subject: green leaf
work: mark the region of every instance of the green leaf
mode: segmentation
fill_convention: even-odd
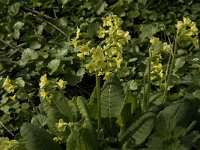
[[[81,96],[77,97],[77,105],[80,112],[82,116],[85,120],[85,121],[92,130],[92,127],[93,129],[92,124],[87,108],[85,102],[85,98],[83,97],[79,97]]]
[[[155,114],[150,112],[141,116],[136,122],[132,123],[132,125],[128,128],[127,128],[125,132],[120,134],[119,136],[119,140],[123,145],[124,143],[128,144],[129,142],[134,141],[133,145],[134,144],[139,145],[145,141],[147,139],[151,132],[154,126],[155,116]],[[128,140],[128,143],[127,142]]]
[[[47,120],[46,122],[47,117],[45,115],[41,114],[39,114],[35,115],[31,120],[31,123],[36,126],[39,127],[43,127],[47,124]]]
[[[96,142],[96,138],[93,137],[90,129],[88,128],[80,128],[72,127],[71,131],[72,131],[67,140],[67,150],[98,150],[97,146],[98,146]]]
[[[97,30],[99,30],[100,24],[97,22],[93,22],[95,23],[91,23],[88,27],[87,33],[91,36],[95,36],[97,34]]]
[[[193,14],[200,12],[200,3],[193,3],[191,7],[192,13],[195,13]]]
[[[15,84],[20,87],[23,88],[25,85],[25,81],[21,78],[23,77],[17,77],[19,78],[15,79]]]
[[[78,114],[77,116],[77,111],[78,111],[76,106],[75,105],[75,104],[70,101],[60,93],[56,91],[54,94],[55,94],[55,95],[52,101],[55,106],[56,109],[59,110],[60,113],[64,116],[66,117],[64,118],[69,118],[70,121],[73,122],[77,120]]]
[[[65,71],[66,71],[65,76],[66,77],[64,77],[68,84],[72,86],[74,86],[81,81],[83,76],[85,73],[85,69],[81,68],[76,72],[74,71],[70,68],[66,68]]]
[[[62,5],[64,6],[69,0],[61,0]]]
[[[30,48],[33,49],[40,49],[42,45],[37,41],[31,41],[30,44]]]
[[[29,109],[30,107],[29,103],[24,102],[24,103],[21,104],[21,109]]]
[[[29,150],[49,150],[47,149],[56,150],[61,150],[61,147],[57,143],[53,141],[51,135],[47,132],[44,130],[37,127],[36,126],[29,123],[24,123],[20,130],[20,131],[22,138],[22,139],[25,144],[25,148]]]
[[[172,132],[176,127],[177,126],[186,127],[195,117],[197,112],[198,106],[198,104],[192,102],[187,100],[183,100],[185,101],[178,101],[172,105],[171,105],[167,107],[162,111],[158,114],[156,125],[157,130],[164,134]]]
[[[79,140],[80,140],[77,135],[78,133],[77,134],[78,131],[77,130],[73,130],[73,133],[72,131],[67,140],[67,145],[66,143],[67,150],[80,150],[80,144]]]
[[[138,10],[132,10],[127,13],[127,14],[129,17],[133,19],[133,18],[137,18],[140,14]]]
[[[101,13],[103,13],[105,9],[108,5],[105,1],[102,1],[102,2],[98,10],[97,11],[97,15],[101,15]]]
[[[123,88],[120,81],[115,77],[109,78],[111,79],[106,80],[103,86],[101,96],[101,114],[103,118],[107,118],[118,117],[122,109],[124,102],[124,95]]]
[[[13,4],[9,6],[8,11],[8,13],[12,16],[16,16],[18,14],[20,6],[20,3],[16,2],[18,3],[13,3]]]
[[[30,48],[25,49],[22,53],[22,56],[20,61],[19,59],[19,64],[20,66],[24,66],[30,62],[28,61],[34,60],[38,58],[38,56],[37,52]]]
[[[140,31],[143,33],[140,34],[140,38],[142,38],[143,39],[148,37],[149,38],[150,38],[159,31],[158,29],[158,25],[155,23],[151,23],[153,24],[145,24],[141,25]]]
[[[24,23],[19,21],[15,23],[13,27],[14,31],[14,37],[15,39],[19,39],[20,35],[20,30],[24,25]]]
[[[128,92],[125,97],[125,103],[118,119],[117,122],[121,128],[122,127],[129,125],[130,122],[132,118],[132,114],[134,113],[137,107],[137,102],[135,98],[131,92]]]
[[[58,68],[60,64],[60,59],[55,59],[53,60],[49,63],[47,67],[51,69],[51,73],[49,74],[53,74]]]
[[[176,58],[174,66],[173,73],[176,73],[179,69],[183,67],[185,63],[185,57],[179,57],[177,58]]]

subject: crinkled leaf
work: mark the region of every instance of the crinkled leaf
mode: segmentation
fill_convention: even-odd
[[[121,84],[121,83],[118,78],[114,77],[111,78],[105,81],[104,85],[102,89],[101,98],[101,114],[103,118],[107,118],[118,117],[122,109],[124,102],[124,95],[123,88]]]
[[[61,148],[58,143],[54,142],[52,137],[48,132],[43,129],[41,129],[37,127],[36,126],[29,123],[24,123],[20,130],[20,131],[22,138],[22,139],[25,144],[25,148],[29,150],[49,150],[47,149],[56,150],[61,150]]]
[[[147,113],[142,116],[128,128],[127,128],[125,132],[120,134],[119,137],[119,141],[122,143],[130,144],[132,143],[128,143],[130,142],[134,142],[131,144],[133,144],[139,145],[145,141],[147,139],[151,132],[154,126],[155,116],[155,114],[150,112],[148,113]]]
[[[44,115],[42,114],[38,114],[34,116],[31,121],[32,124],[38,127],[43,127],[47,124],[47,120],[46,122],[47,117]]]

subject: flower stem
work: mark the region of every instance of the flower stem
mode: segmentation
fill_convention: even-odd
[[[163,96],[163,100],[162,101],[163,103],[166,102],[167,94],[168,92],[168,88],[170,83],[172,72],[174,65],[176,56],[177,48],[177,44],[176,39],[175,37],[173,49],[172,58],[169,70],[169,73],[167,77],[167,81],[165,83],[165,88]]]
[[[147,112],[149,108],[149,103],[151,88],[151,81],[150,77],[151,73],[151,53],[149,49],[149,57],[147,67],[147,73],[144,74],[144,93],[143,97],[142,110],[143,112]],[[147,86],[146,83],[146,79],[147,81]]]
[[[100,79],[97,73],[96,75],[96,88],[97,100],[98,114],[98,134],[100,132],[101,126],[101,104],[100,93],[101,95],[100,86]]]

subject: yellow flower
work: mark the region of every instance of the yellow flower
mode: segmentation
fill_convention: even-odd
[[[183,17],[183,23],[186,25],[190,25],[191,23],[191,22],[190,18],[186,17],[188,18]]]
[[[191,26],[191,31],[195,33],[197,33],[198,29],[197,29],[196,25],[192,25],[194,26]]]
[[[159,43],[159,38],[153,37],[150,39],[150,43],[153,45],[155,45]]]
[[[77,56],[82,59],[85,59],[85,57],[84,53],[78,53]]]
[[[98,31],[98,37],[100,38],[104,38],[105,36],[105,29],[101,27],[100,28]]]
[[[96,69],[96,65],[95,67],[94,63],[89,63],[85,65],[86,69],[91,73],[95,71]]]
[[[47,84],[48,84],[47,75],[45,74],[42,76],[41,76],[39,85],[41,89],[42,88]]]
[[[120,68],[122,60],[122,58],[117,58],[115,59],[116,61],[117,68]]]
[[[127,43],[131,38],[128,31],[126,33],[125,31],[124,37]]]
[[[169,45],[165,42],[163,44],[163,52],[165,52],[165,53],[171,50],[171,46]]]
[[[16,93],[15,95],[9,97],[14,101],[18,100],[17,99]]]
[[[9,93],[13,93],[16,87],[11,83],[11,81],[8,76],[7,77],[4,82],[2,87]]]
[[[40,96],[42,99],[43,100],[48,97],[48,91],[47,93],[44,89],[40,89]]]
[[[105,74],[104,78],[105,80],[109,79],[112,75],[113,73],[109,71],[106,71]]]
[[[102,18],[103,22],[103,27],[108,26],[113,26],[113,24],[110,16],[106,16],[108,17],[104,17]]]
[[[62,137],[58,136],[56,137],[55,137],[52,139],[56,142],[62,141]]]
[[[182,21],[178,21],[176,25],[176,28],[179,30],[181,30],[183,26],[183,22]]]
[[[77,26],[76,37],[76,39],[78,39],[81,33],[80,34],[80,30]]]
[[[99,45],[93,52],[92,58],[95,60],[98,60],[103,58],[104,56],[103,51],[102,53],[102,49]]]
[[[67,123],[62,120],[64,119],[59,119],[59,121],[60,122],[56,123],[56,127],[59,132],[65,131],[67,124]]]
[[[116,15],[112,15],[112,17],[114,25],[119,26],[122,24],[122,19],[120,18]]]
[[[90,50],[90,48],[86,45],[81,45],[80,48],[80,52],[85,54],[85,55],[89,54]]]
[[[75,49],[80,41],[75,38],[76,39],[72,39],[72,43]]]
[[[57,82],[57,84],[60,89],[64,89],[65,87],[66,82],[61,79]]]

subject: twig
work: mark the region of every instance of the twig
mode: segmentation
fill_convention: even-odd
[[[29,9],[31,8],[23,7],[23,9],[30,12],[34,15],[40,18],[48,24],[57,30],[62,34],[67,37],[67,38],[70,43],[70,37],[63,31],[58,27],[49,21],[47,20],[51,20],[55,21],[55,19],[45,14],[43,14],[35,10]]]
[[[13,49],[17,50],[18,49],[14,46],[8,43],[2,39],[0,39],[0,43],[1,42]]]
[[[54,20],[56,19],[52,17],[47,15],[35,10],[31,9],[27,7],[23,7],[21,8],[32,13],[36,15],[46,19],[49,20]]]

